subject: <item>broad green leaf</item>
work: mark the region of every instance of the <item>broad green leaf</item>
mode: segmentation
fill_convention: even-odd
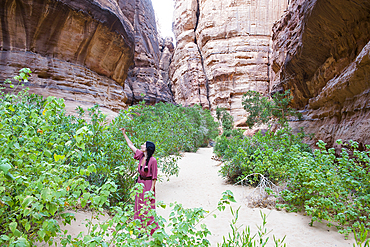
[[[8,179],[11,180],[15,180],[14,176],[9,172],[4,176]]]
[[[31,196],[27,196],[23,201],[22,204],[22,208],[25,209],[34,199],[35,198]]]
[[[25,227],[26,231],[30,231],[29,230],[31,226],[29,222],[27,220],[27,224],[26,222]]]
[[[38,143],[40,142],[40,138],[36,136],[35,135],[32,139],[33,142]]]
[[[1,235],[1,239],[5,241],[7,241],[11,239],[6,235]]]
[[[29,247],[30,245],[29,241],[23,237],[19,237],[17,241],[13,242],[17,244],[14,246],[19,247]]]
[[[39,238],[43,240],[46,234],[44,230],[45,229],[42,229],[38,231],[38,235],[41,237]]]
[[[16,142],[13,146],[13,148],[18,149],[16,150],[20,149],[20,146],[18,142]]]
[[[23,212],[23,213],[24,216],[28,216],[31,212],[32,211],[31,208],[26,207]]]
[[[21,237],[22,236],[22,232],[21,232],[17,229],[16,228],[14,232],[13,232],[16,237]]]
[[[11,232],[15,233],[13,232],[15,231],[17,226],[17,222],[11,222],[9,225],[9,230],[10,228]]]
[[[49,210],[52,215],[54,215],[58,208],[56,207],[58,206],[53,203],[52,202],[49,206]]]
[[[55,162],[59,162],[57,161],[61,160],[65,158],[65,155],[60,155],[54,154],[54,158]]]
[[[6,175],[8,172],[12,167],[9,163],[8,163],[1,163],[0,166],[0,171],[3,171]]]
[[[95,164],[90,164],[92,165],[88,166],[87,170],[91,173],[94,172],[96,172],[96,168]]]
[[[53,154],[49,151],[51,150],[45,149],[44,152],[45,155],[50,158],[52,155]]]
[[[50,201],[51,199],[51,192],[49,188],[44,188],[41,192],[41,197],[43,200]]]

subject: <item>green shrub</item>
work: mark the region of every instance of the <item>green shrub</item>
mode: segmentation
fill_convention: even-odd
[[[274,123],[279,126],[275,132],[268,131],[264,136],[260,131],[252,137],[224,136],[218,137],[214,150],[224,163],[220,171],[221,175],[234,183],[239,181],[251,174],[259,173],[276,183],[285,184],[287,188],[281,192],[281,203],[276,206],[291,211],[303,210],[311,217],[311,225],[316,221],[329,221],[328,225],[334,225],[343,233],[347,235],[352,231],[360,232],[358,238],[363,240],[364,233],[370,229],[370,150],[370,146],[364,151],[358,151],[358,143],[349,140],[348,148],[343,148],[340,154],[336,156],[334,148],[326,149],[326,144],[320,140],[317,144],[319,149],[311,151],[307,144],[302,143],[304,137],[303,133],[293,134],[290,129],[286,128],[289,116],[293,116],[297,113],[288,107],[290,99],[289,92],[278,94],[270,100],[256,92],[248,92],[245,96],[243,104],[249,114],[247,123],[251,127],[259,124]],[[250,176],[248,181],[252,184],[257,184],[261,176]],[[344,144],[339,139],[338,144]]]
[[[301,118],[302,114],[291,108],[289,106],[290,101],[293,99],[290,95],[290,89],[282,93],[277,92],[270,98],[262,95],[255,91],[249,91],[245,94],[243,96],[242,104],[247,113],[247,119],[246,124],[251,128],[254,126],[258,126],[262,124],[267,124],[274,125],[278,128],[284,128],[288,127],[288,121],[290,117],[296,117]]]
[[[286,170],[295,154],[295,150],[310,151],[309,147],[301,142],[304,136],[303,134],[293,135],[289,129],[281,129],[274,133],[269,131],[264,134],[260,132],[251,137],[238,136],[228,137],[218,137],[214,150],[215,154],[222,158],[223,164],[220,171],[221,176],[234,183],[238,182],[246,176],[253,173],[261,173],[272,181],[282,181],[287,178]],[[260,177],[257,176],[249,180],[251,184],[258,183]]]
[[[108,181],[98,190],[90,186],[84,178],[96,170],[94,164],[89,164],[86,168],[70,165],[71,160],[77,159],[78,153],[74,146],[73,134],[75,131],[69,117],[65,116],[63,112],[64,103],[62,99],[49,98],[45,100],[38,96],[28,94],[22,91],[18,95],[2,94],[0,98],[0,217],[2,224],[0,231],[0,244],[6,244],[10,246],[25,246],[36,240],[50,242],[60,229],[55,218],[60,217],[64,223],[69,223],[73,217],[69,214],[64,212],[68,207],[77,205],[77,203],[86,204],[89,199],[92,208],[102,207],[106,203],[109,196],[115,189],[115,185]],[[79,202],[80,195],[84,198]]]
[[[85,112],[82,108],[78,108],[79,116],[68,116],[65,112],[64,100],[53,97],[44,98],[34,95],[29,95],[25,89],[16,94],[1,94],[0,99],[0,221],[3,225],[0,229],[0,245],[19,246],[27,246],[37,240],[51,243],[60,229],[55,219],[60,216],[63,223],[70,223],[74,215],[64,213],[67,208],[75,208],[77,204],[97,211],[117,205],[127,205],[130,200],[129,193],[135,184],[137,164],[119,129],[125,127],[132,131],[134,144],[139,145],[148,140],[153,140],[157,146],[156,156],[163,172],[168,175],[176,174],[178,170],[176,162],[180,157],[180,151],[195,151],[199,146],[204,145],[217,134],[217,127],[209,112],[198,107],[188,108],[161,103],[154,106],[137,105],[122,112],[110,125],[106,121],[106,117],[96,105]],[[22,69],[19,76],[14,79],[19,81],[27,80],[30,73],[29,69]],[[16,89],[8,79],[5,84]],[[90,122],[85,121],[85,114],[89,114]]]
[[[343,233],[347,234],[355,229],[360,229],[362,225],[366,230],[370,229],[370,221],[369,217],[370,211],[370,146],[368,146],[366,151],[359,151],[357,142],[350,141],[350,150],[352,149],[353,157],[350,157],[348,148],[343,148],[340,155],[336,156],[334,148],[326,150],[324,142],[320,141],[316,144],[320,147],[312,153],[302,152],[296,151],[296,158],[292,160],[291,168],[287,172],[289,176],[288,188],[282,192],[282,199],[286,202],[277,206],[284,207],[290,210],[295,211],[304,209],[308,215],[312,216],[311,223],[324,220],[329,222],[329,225],[335,225]],[[340,139],[337,143],[341,144]]]

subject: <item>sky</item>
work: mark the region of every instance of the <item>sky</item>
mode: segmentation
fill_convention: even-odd
[[[152,2],[156,17],[159,23],[159,26],[157,26],[158,31],[160,32],[162,37],[170,36],[173,37],[173,38],[175,42],[174,36],[172,30],[172,22],[174,6],[174,0],[152,0]]]

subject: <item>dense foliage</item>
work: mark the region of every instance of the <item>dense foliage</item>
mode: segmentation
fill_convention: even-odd
[[[287,124],[289,112],[295,112],[285,108],[289,102],[289,98],[280,99],[276,96],[273,105],[280,106],[280,110],[275,113],[267,109],[265,113],[259,107],[271,103],[265,98],[261,97],[254,92],[249,92],[244,103],[245,109],[253,109],[250,119],[251,127],[255,124],[266,123],[275,117],[280,127],[275,132],[269,131],[264,134],[260,132],[251,137],[245,137],[241,135],[224,136],[218,137],[214,152],[225,161],[220,171],[221,175],[232,182],[236,182],[253,173],[260,173],[278,185],[286,187],[278,197],[280,197],[280,203],[278,207],[294,211],[303,210],[312,217],[311,225],[316,221],[322,222],[324,220],[338,227],[342,233],[347,233],[357,229],[363,232],[370,229],[370,150],[370,146],[366,146],[366,150],[358,151],[358,143],[350,141],[348,145],[344,145],[340,154],[336,156],[334,148],[326,149],[324,142],[320,141],[316,144],[320,148],[313,151],[303,142],[304,133],[293,134],[290,128],[284,128]],[[258,184],[260,176],[250,176],[248,181],[252,184]],[[256,112],[252,113],[259,108],[263,113],[260,119]],[[249,101],[254,97],[253,102]],[[342,145],[340,139],[338,143]]]
[[[119,127],[126,127],[132,134],[131,139],[137,147],[147,140],[155,142],[157,146],[156,157],[164,174],[171,175],[178,173],[176,162],[182,151],[195,151],[199,146],[204,145],[218,133],[217,126],[209,112],[198,107],[188,108],[161,103],[154,106],[137,105],[122,112],[112,123],[108,123],[97,105],[85,112],[82,108],[78,108],[79,116],[66,115],[64,100],[51,97],[45,99],[40,96],[29,95],[25,89],[16,94],[1,94],[0,99],[0,221],[3,225],[0,229],[0,245],[25,246],[36,240],[49,242],[59,232],[59,226],[56,218],[60,217],[62,222],[69,223],[74,216],[64,211],[69,208],[74,208],[78,205],[98,211],[116,205],[127,205],[130,192],[135,183],[137,163],[132,158],[133,154],[125,142]],[[30,71],[24,68],[17,80],[27,79]],[[11,83],[10,88],[15,88]]]
[[[297,150],[309,152],[310,151],[309,147],[301,141],[304,135],[293,135],[286,129],[279,129],[276,133],[270,132],[263,134],[259,132],[255,135],[251,137],[244,137],[242,134],[229,137],[218,137],[214,150],[215,154],[220,157],[221,157],[224,162],[220,170],[221,175],[229,180],[230,182],[235,183],[239,181],[248,175],[254,173],[260,173],[267,177],[271,180],[276,181],[282,180],[286,178],[286,169],[290,161],[292,152]],[[254,177],[256,178],[251,177],[250,183],[258,183],[259,176]]]
[[[219,122],[221,127],[222,127],[222,136],[229,136],[232,134],[233,130],[233,122],[234,124],[233,118],[229,112],[224,108],[221,108],[217,107],[216,110],[216,117]]]
[[[247,113],[247,119],[246,124],[250,127],[266,124],[274,125],[278,128],[283,127],[283,128],[288,127],[287,122],[290,117],[296,117],[301,118],[301,114],[295,110],[289,107],[289,104],[292,99],[292,96],[290,96],[290,89],[282,93],[277,92],[270,98],[262,95],[258,92],[254,91],[249,91],[245,94],[243,96],[242,104]]]

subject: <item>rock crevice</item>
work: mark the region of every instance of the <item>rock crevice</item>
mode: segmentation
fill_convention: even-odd
[[[209,106],[214,115],[216,107],[226,108],[234,117],[236,121],[244,117],[245,113],[242,106],[242,95],[249,90],[255,90],[265,94],[268,94],[268,72],[269,68],[268,61],[268,53],[270,48],[271,28],[274,21],[278,20],[288,4],[286,0],[262,0],[250,1],[228,0],[224,1],[210,0],[177,0],[175,5],[174,22],[174,31],[178,44],[171,67],[171,74],[176,102],[188,105],[199,104],[200,98],[209,101],[208,105],[202,104],[203,107]],[[191,61],[187,67],[183,65]]]

